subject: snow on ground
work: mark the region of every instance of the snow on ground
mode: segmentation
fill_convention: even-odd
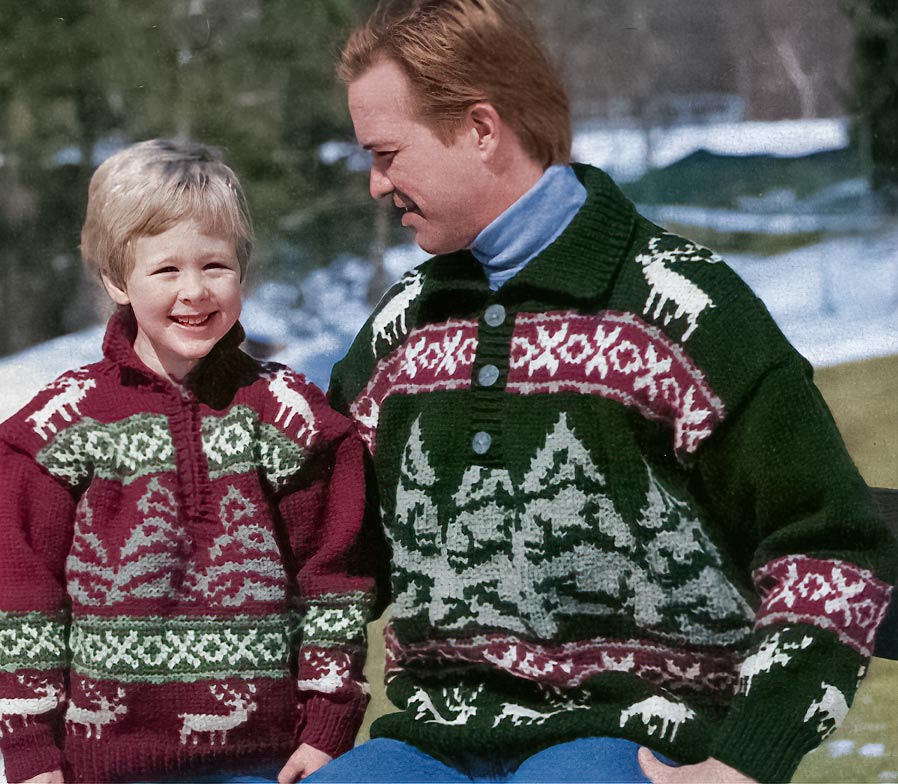
[[[898,225],[870,234],[834,238],[773,257],[730,255],[725,259],[765,303],[789,340],[815,366],[820,367],[867,358],[898,354]]]
[[[598,166],[623,183],[635,179],[651,167],[665,167],[700,149],[724,155],[764,154],[786,156],[799,156],[827,150],[844,148],[848,144],[849,124],[847,118],[824,118],[820,119],[767,122],[740,122],[696,124],[646,130],[629,125],[619,126],[600,123],[582,124],[575,129],[572,153],[573,160]]]

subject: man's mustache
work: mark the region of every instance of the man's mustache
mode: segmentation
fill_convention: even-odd
[[[413,199],[406,194],[396,188],[392,194],[392,200],[395,207],[405,212],[419,212],[417,205]]]

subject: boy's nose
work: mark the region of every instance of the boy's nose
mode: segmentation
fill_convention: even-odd
[[[208,294],[208,289],[204,280],[201,275],[188,275],[183,278],[181,287],[179,293],[179,299],[186,301],[192,301],[204,299]]]

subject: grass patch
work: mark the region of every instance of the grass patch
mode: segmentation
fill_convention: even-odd
[[[898,395],[895,388],[898,377],[898,355],[818,369],[815,373],[815,382],[831,410],[848,449],[864,479],[872,486],[898,488]]]
[[[762,256],[773,256],[784,253],[809,245],[821,242],[825,238],[833,237],[833,233],[813,232],[800,232],[788,234],[763,234],[748,232],[720,232],[707,227],[681,225],[666,221],[664,228],[668,231],[685,237],[713,250],[725,258],[727,254],[735,253]]]

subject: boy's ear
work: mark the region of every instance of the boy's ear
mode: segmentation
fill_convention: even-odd
[[[126,291],[114,284],[104,271],[101,275],[102,282],[108,294],[116,304],[122,305],[126,305],[130,304],[130,299]]]

